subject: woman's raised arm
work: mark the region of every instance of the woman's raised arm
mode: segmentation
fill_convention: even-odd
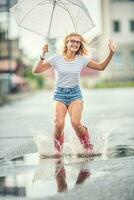
[[[45,55],[47,51],[48,53],[48,46],[49,45],[45,44],[42,49],[42,53],[43,52],[41,57],[40,55],[40,60],[37,61],[32,71],[33,73],[38,74],[36,73],[41,73],[45,71],[50,68],[51,68],[51,65],[47,62],[45,62]]]
[[[103,61],[99,62],[93,61],[95,60],[90,60],[88,64],[87,63],[87,67],[98,70],[104,70],[112,58],[116,50],[116,45],[113,41],[109,39],[108,44],[110,52],[109,53]]]

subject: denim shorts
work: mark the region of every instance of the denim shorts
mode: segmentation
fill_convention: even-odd
[[[78,99],[82,101],[83,103],[83,98],[81,92],[81,90],[78,84],[77,86],[76,86],[72,88],[67,88],[63,87],[65,88],[60,87],[56,87],[55,91],[54,92],[53,100],[55,101],[59,101],[66,105],[67,106],[69,106],[70,103]]]

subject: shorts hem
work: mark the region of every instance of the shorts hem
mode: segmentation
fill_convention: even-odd
[[[65,105],[66,105],[65,102],[59,99],[53,99],[53,101],[58,101],[64,104]]]
[[[72,99],[70,103],[66,104],[65,102],[60,99],[55,98],[55,99],[52,100],[54,101],[58,101],[62,103],[67,106],[69,106],[73,101],[80,100],[83,104],[84,102],[82,98],[78,98]]]

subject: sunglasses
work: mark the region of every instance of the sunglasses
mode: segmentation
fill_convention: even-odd
[[[81,41],[70,39],[71,40],[67,40],[72,43],[81,44]]]

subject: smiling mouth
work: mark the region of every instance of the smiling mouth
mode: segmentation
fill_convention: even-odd
[[[77,49],[79,47],[75,46],[70,46],[73,48]]]

